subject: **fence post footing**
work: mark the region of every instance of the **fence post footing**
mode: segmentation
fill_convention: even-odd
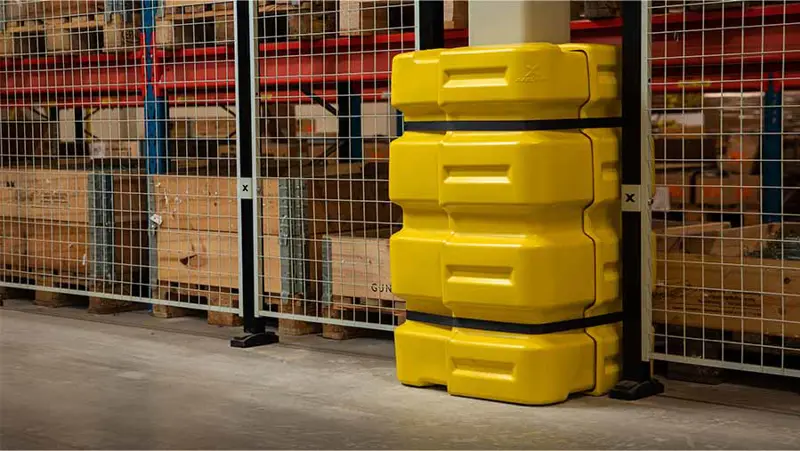
[[[259,332],[261,333],[256,333],[232,338],[230,342],[230,346],[236,348],[248,348],[278,343],[279,339],[278,335],[273,332]]]
[[[609,398],[630,401],[637,400],[660,394],[664,392],[664,385],[656,379],[651,379],[642,381],[624,380],[619,381],[609,393]]]

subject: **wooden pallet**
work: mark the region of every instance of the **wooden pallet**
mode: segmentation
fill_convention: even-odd
[[[775,237],[780,235],[782,229],[786,235],[800,233],[800,224],[784,223],[713,229],[685,235],[673,246],[658,253],[656,260],[656,286],[653,296],[653,321],[668,326],[684,326],[739,333],[778,336],[795,339],[800,338],[800,261],[774,258],[769,252],[762,255],[769,243],[775,244]],[[668,228],[663,233],[679,236]]]
[[[279,41],[319,39],[335,36],[336,30],[337,2],[322,0],[308,0],[291,3],[283,1],[262,1],[258,5],[258,32],[260,37]]]
[[[152,315],[161,318],[169,318],[206,313],[208,324],[220,326],[234,327],[242,325],[242,319],[237,313],[209,310],[205,309],[209,306],[232,308],[237,308],[239,304],[239,296],[238,289],[223,287],[218,287],[176,283],[161,282],[155,297],[157,299],[167,301],[185,303],[187,307],[178,307],[159,304],[153,304]]]
[[[156,20],[156,46],[163,48],[224,45],[232,45],[234,38],[234,19],[233,2],[227,1],[192,1],[174,0],[166,3],[163,16]]]
[[[101,293],[112,295],[130,295],[132,286],[128,284],[118,283],[113,284],[107,283],[93,283],[81,277],[72,275],[48,275],[32,274],[28,282],[31,286],[32,297],[36,305],[50,308],[71,307],[86,307],[88,312],[94,314],[114,314],[128,311],[139,310],[146,308],[146,304],[135,302],[111,299],[104,297]],[[66,289],[82,291],[88,294],[71,294],[39,289],[44,287],[58,289]]]
[[[323,316],[327,318],[369,324],[379,324],[396,326],[402,324],[405,320],[406,309],[404,301],[392,300],[382,300],[366,298],[357,298],[342,296],[334,296],[332,304],[323,307]],[[339,340],[368,336],[373,336],[382,332],[366,327],[354,327],[325,323],[322,330],[324,338]]]
[[[0,36],[0,54],[9,55],[35,55],[44,53],[55,54],[94,51],[116,52],[134,50],[138,42],[138,19],[126,22],[120,15],[114,15],[108,21],[104,15],[83,15],[37,20],[11,21],[6,23],[5,31]]]
[[[322,318],[322,313],[321,307],[318,301],[306,300],[298,298],[294,299],[283,300],[278,293],[270,295],[268,294],[264,296],[264,308],[269,311],[287,314],[301,315],[311,318]],[[304,335],[317,334],[322,331],[322,324],[318,321],[307,321],[284,318],[279,318],[278,323],[279,323],[278,334],[284,336],[300,336]]]
[[[691,223],[731,222],[733,226],[751,226],[761,224],[763,213],[757,209],[746,206],[737,205],[735,206],[721,206],[695,205],[689,204],[683,206],[682,214],[685,221]]]
[[[348,0],[339,2],[338,23],[338,31],[341,36],[366,36],[390,32],[407,31],[413,29],[415,20],[413,6],[414,2],[409,0]],[[444,0],[444,26],[445,30],[458,29],[464,29],[468,27],[468,2],[464,0]],[[335,5],[337,2],[327,2]]]

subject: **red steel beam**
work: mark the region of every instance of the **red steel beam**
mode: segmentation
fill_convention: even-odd
[[[787,60],[800,60],[800,4],[780,4],[742,9],[727,8],[723,11],[709,11],[704,14],[697,12],[687,12],[653,16],[652,45],[652,57],[654,70],[660,66],[711,65],[736,65],[751,62],[773,62]],[[596,21],[583,20],[571,22],[573,42],[620,44],[621,20],[616,18]]]
[[[31,69],[0,72],[0,95],[30,95],[107,93],[122,92],[134,92],[141,91],[144,81],[141,69],[135,66],[125,66],[90,68],[74,68],[42,70]]]

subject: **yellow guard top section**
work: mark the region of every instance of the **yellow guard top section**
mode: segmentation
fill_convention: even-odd
[[[513,45],[472,47],[430,50],[402,54],[394,57],[392,77],[392,104],[405,114],[405,121],[480,120],[518,120],[559,119],[615,116],[619,114],[617,63],[617,52],[614,46],[579,44],[556,45],[544,43],[528,43]]]

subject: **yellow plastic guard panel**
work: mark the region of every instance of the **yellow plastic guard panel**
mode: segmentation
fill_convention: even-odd
[[[436,81],[439,77],[439,56],[442,51],[438,49],[400,54],[394,57],[392,65],[391,94],[392,105],[403,113],[405,121],[427,121],[444,119],[444,112],[438,107],[438,85]]]
[[[619,138],[617,129],[592,129],[583,132],[592,139],[595,175],[594,180],[595,201],[585,211],[584,230],[595,242],[595,303],[585,311],[585,316],[589,317],[622,311],[622,302],[620,288],[620,259],[619,248],[621,215],[620,210]],[[608,392],[619,380],[620,364],[619,348],[621,333],[621,323],[590,328],[585,331],[597,342],[596,381],[592,394],[599,395]]]
[[[619,129],[587,129],[582,132],[590,138],[593,146],[594,202],[585,211],[584,230],[595,242],[595,271],[596,289],[595,302],[585,313],[586,318],[623,310],[620,289],[620,266],[619,243],[621,231],[619,140]],[[581,110],[581,117],[617,117],[621,115],[621,105],[619,97],[619,56],[617,47],[580,44],[561,45],[564,50],[584,53],[586,57],[589,76],[590,98]],[[621,323],[587,328],[586,333],[596,341],[595,385],[590,394],[599,395],[607,393],[619,380],[621,368],[620,346],[621,340]]]
[[[584,210],[593,200],[591,141],[578,131],[543,132],[452,132],[443,143],[440,160],[440,199],[450,218],[453,235],[446,243],[442,255],[445,305],[458,317],[513,323],[547,323],[579,318],[595,300],[594,243],[583,231]],[[595,377],[595,342],[581,330],[545,335],[529,335],[456,328],[447,349],[448,364],[451,371],[447,386],[451,394],[529,404],[547,404],[565,400],[570,393],[592,389]]]
[[[398,380],[403,384],[415,386],[448,385],[449,373],[447,366],[447,348],[452,336],[452,328],[448,327],[407,320],[395,330],[396,365]]]
[[[403,229],[391,237],[390,245],[393,293],[406,300],[407,309],[450,317],[450,311],[443,306],[440,267],[441,246],[451,233],[447,216],[438,201],[438,167],[439,147],[445,133],[422,133],[406,132],[402,137],[393,141],[390,150],[390,199],[403,208]],[[411,321],[407,321],[395,330],[395,342],[398,379],[404,384],[420,386],[447,383],[446,345],[451,335],[451,327],[433,325]],[[424,121],[443,120],[445,116],[438,106],[439,49],[402,54],[394,58],[392,76],[392,105],[404,113],[405,121]]]
[[[582,330],[545,335],[526,335],[456,328],[448,347],[448,361],[450,375],[447,386],[449,393],[455,395],[496,400],[515,403],[545,405],[564,401],[572,393],[591,389],[594,383],[594,342]]]
[[[439,104],[451,120],[518,120],[578,118],[580,106],[590,97],[585,57],[575,52],[564,51],[556,45],[541,43],[529,43],[509,46],[488,46],[443,50],[440,55],[440,77]]]
[[[453,236],[445,244],[442,256],[445,304],[458,317],[517,323],[545,323],[579,318],[594,299],[594,258],[593,241],[583,233],[583,211],[592,200],[592,157],[590,140],[578,131],[549,132],[453,132],[443,143],[440,160],[440,200],[450,217]]]
[[[393,293],[406,300],[407,310],[450,316],[451,312],[442,304],[442,285],[440,269],[440,258],[442,246],[451,233],[447,213],[439,206],[438,166],[439,148],[445,133],[420,133],[408,132],[391,143],[390,156],[390,198],[404,209],[404,228],[390,238],[390,259]],[[436,326],[412,321],[407,321],[395,330],[395,339],[398,379],[405,384],[418,386],[447,383],[446,346],[451,334],[451,327]]]

